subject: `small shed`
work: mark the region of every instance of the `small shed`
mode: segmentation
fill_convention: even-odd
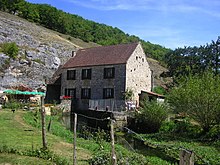
[[[157,93],[146,91],[141,91],[141,94],[139,94],[139,101],[148,100],[150,101],[155,100],[158,102],[164,102],[165,96]]]

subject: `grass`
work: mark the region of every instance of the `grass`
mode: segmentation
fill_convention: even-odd
[[[18,164],[23,165],[27,164],[36,165],[52,165],[53,163],[53,162],[46,160],[41,159],[39,158],[24,156],[14,154],[2,153],[0,155],[0,163],[1,165],[6,164],[10,165],[11,164]]]
[[[182,136],[159,133],[156,133],[158,134],[141,135],[142,139],[144,139],[146,147],[154,148],[163,152],[165,156],[176,159],[178,159],[179,153],[181,149],[187,149],[194,152],[195,154],[195,160],[197,164],[220,164],[220,152],[219,141],[213,142],[203,142],[196,139],[190,139]],[[137,136],[140,140],[140,135],[139,137]]]
[[[37,164],[50,164],[53,162],[48,160],[48,158],[41,159],[39,152],[42,145],[41,135],[40,116],[35,114],[34,112],[18,111],[14,113],[8,110],[1,110],[0,113],[0,164],[33,164],[37,162]],[[149,163],[147,164],[160,165],[166,165],[173,164],[178,160],[172,160],[173,154],[178,156],[179,150],[172,150],[173,148],[184,147],[193,150],[207,162],[211,164],[218,164],[220,161],[220,149],[215,146],[220,146],[216,141],[216,145],[212,144],[211,145],[195,141],[169,136],[153,134],[155,135],[142,135],[145,141],[145,145],[142,145],[142,149],[138,149],[134,152],[129,151],[120,145],[116,145],[116,149],[119,161],[122,159],[140,158],[144,155]],[[58,122],[59,118],[57,117],[53,117],[51,128],[50,132],[47,132],[47,139],[49,151],[52,151],[55,155],[66,160],[67,164],[73,164],[73,136],[71,131],[66,130],[62,124]],[[77,159],[79,165],[89,165],[88,160],[95,154],[101,151],[100,144],[93,139],[86,140],[82,138],[77,138]],[[104,151],[110,153],[111,151],[111,144],[103,141],[101,144]],[[156,147],[154,146],[165,146],[164,148]],[[33,118],[38,118],[36,123]],[[47,124],[49,121],[49,117],[47,117]],[[173,146],[170,150],[169,146]]]
[[[27,153],[33,150],[36,157],[36,151],[39,152],[39,150],[42,146],[41,137],[40,119],[39,112],[37,117],[34,112],[17,111],[14,113],[8,110],[0,111],[0,125],[1,123],[0,132],[0,150],[5,146],[9,149],[3,151],[10,151],[8,152],[0,152],[0,155],[6,158],[2,159],[3,163],[18,164],[31,164],[25,161],[25,159],[29,159],[44,164],[51,163],[51,161],[46,161],[39,158],[27,157]],[[51,151],[60,157],[65,158],[71,165],[73,158],[73,147],[72,142],[73,140],[72,133],[64,128],[63,125],[58,122],[57,123],[58,117],[53,117],[51,129],[49,133],[47,131],[47,139],[49,150]],[[91,158],[93,154],[99,153],[101,149],[99,144],[94,139],[86,140],[82,138],[77,138],[77,159],[79,165],[89,165],[87,160]],[[118,154],[128,160],[132,156],[137,158],[143,156],[133,152],[127,150],[120,145],[116,145],[116,150]],[[167,162],[157,157],[151,156],[153,157],[148,157],[150,164],[170,164]],[[111,152],[111,144],[106,142],[102,142],[103,150],[109,153]],[[38,123],[34,121],[34,118],[37,118]],[[47,124],[49,120],[49,117],[47,117]],[[10,157],[15,157],[11,160]],[[15,154],[10,153],[16,153],[16,157]],[[22,162],[24,159],[24,163]]]
[[[19,164],[19,161],[26,158],[21,155],[26,155],[31,151],[38,151],[42,147],[42,143],[41,138],[42,140],[40,129],[33,127],[29,125],[24,122],[22,117],[27,113],[23,111],[17,111],[14,113],[8,110],[2,110],[4,111],[0,111],[0,126],[1,124],[0,131],[0,149],[5,147],[3,146],[5,146],[11,150],[12,148],[16,154],[20,154],[20,156],[16,155],[18,156],[13,159],[7,158],[11,156],[10,154],[7,155],[5,159],[4,158],[5,163]],[[47,137],[48,147],[50,151],[51,151],[60,157],[64,157],[70,164],[72,164],[73,154],[73,148],[72,144],[66,142],[60,137],[47,133]],[[78,164],[88,164],[85,160],[89,159],[91,156],[91,152],[88,150],[78,147],[77,152]],[[2,152],[1,155],[6,153]],[[29,164],[31,163],[23,163],[25,164]],[[35,156],[37,155],[32,155]],[[42,162],[44,161],[43,159]]]

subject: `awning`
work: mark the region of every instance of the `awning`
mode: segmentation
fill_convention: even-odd
[[[37,95],[44,96],[47,95],[43,92],[31,91],[33,92],[27,91],[23,91],[15,90],[7,89],[9,90],[6,90],[2,93],[17,95]]]

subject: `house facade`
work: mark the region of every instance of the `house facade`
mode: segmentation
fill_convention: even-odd
[[[151,71],[147,61],[146,56],[140,43],[131,43],[129,44],[124,44],[108,46],[103,46],[92,48],[82,49],[77,51],[74,56],[65,63],[62,68],[63,69],[61,79],[61,96],[70,96],[77,99],[79,104],[79,109],[87,109],[92,106],[97,108],[111,106],[113,109],[121,107],[122,109],[125,104],[124,94],[126,90],[130,90],[133,92],[133,96],[132,100],[135,102],[138,102],[139,98],[138,94],[141,94],[141,90],[150,91],[151,89]]]

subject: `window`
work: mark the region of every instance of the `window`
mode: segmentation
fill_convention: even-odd
[[[114,98],[114,89],[112,88],[104,88],[103,91],[103,98],[106,99],[110,98]]]
[[[113,68],[104,68],[104,79],[113,78],[114,78],[115,74],[115,68],[111,67]]]
[[[71,98],[76,98],[76,88],[65,88],[65,96],[71,96]]]
[[[90,99],[91,97],[91,89],[89,88],[82,88],[81,91],[81,98],[84,99]]]
[[[67,70],[67,80],[75,80],[76,78],[76,70]]]
[[[91,69],[82,69],[82,79],[91,79]]]

